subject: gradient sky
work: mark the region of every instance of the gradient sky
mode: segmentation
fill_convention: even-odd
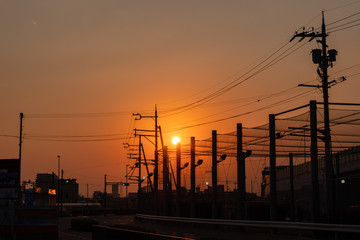
[[[66,177],[77,178],[80,185],[80,192],[85,195],[87,183],[90,191],[103,190],[103,176],[108,173],[110,181],[124,181],[125,165],[130,163],[122,144],[125,140],[86,142],[50,141],[63,139],[58,136],[82,136],[105,135],[121,137],[127,136],[132,125],[132,113],[152,114],[156,103],[159,109],[159,122],[164,132],[165,144],[171,144],[170,139],[177,134],[186,144],[192,135],[199,139],[211,137],[211,129],[223,133],[234,131],[238,122],[249,127],[267,123],[268,115],[308,103],[310,99],[321,100],[322,94],[319,90],[308,96],[281,106],[230,120],[182,130],[175,129],[219,119],[262,107],[300,93],[309,89],[297,88],[286,92],[278,97],[242,107],[240,106],[273,93],[288,89],[302,83],[317,79],[316,67],[311,60],[311,50],[320,46],[315,41],[308,43],[285,59],[221,96],[190,111],[166,117],[167,110],[185,105],[207,96],[240,76],[248,66],[277,49],[291,38],[295,31],[303,27],[321,27],[321,11],[325,9],[325,22],[330,23],[360,11],[360,1],[310,0],[293,1],[281,0],[236,1],[232,0],[169,0],[157,1],[141,0],[123,1],[63,0],[37,1],[0,1],[0,27],[1,31],[0,58],[0,110],[0,158],[16,158],[18,154],[18,139],[19,129],[19,112],[25,113],[22,167],[22,180],[34,180],[37,173],[57,173],[57,156],[61,154],[61,164]],[[330,73],[351,67],[351,69],[334,74],[334,78],[341,76],[350,76],[348,80],[330,89],[330,102],[360,102],[359,79],[360,66],[353,66],[360,63],[360,26],[329,34],[328,45],[339,52],[336,64]],[[138,121],[136,127],[145,128],[154,126],[151,119]],[[358,15],[344,22],[360,19]],[[251,180],[255,176],[247,176]]]

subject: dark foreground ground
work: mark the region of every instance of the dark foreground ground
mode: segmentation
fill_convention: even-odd
[[[235,229],[219,229],[213,228],[174,224],[160,224],[159,222],[145,221],[141,221],[135,220],[135,215],[112,215],[108,216],[93,216],[92,218],[99,222],[99,225],[111,226],[118,225],[129,225],[138,227],[144,229],[151,230],[157,233],[191,238],[205,240],[232,240],[236,239],[247,240],[264,240],[262,239],[271,240],[308,240],[313,239],[305,236],[298,236],[290,232],[289,235],[273,235],[267,230],[262,231],[249,229],[245,232],[242,232]],[[59,240],[91,240],[92,237],[91,232],[87,232],[75,231],[70,229],[71,225],[70,225],[72,217],[64,217],[59,219]]]

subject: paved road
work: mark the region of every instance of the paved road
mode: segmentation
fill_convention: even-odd
[[[77,231],[71,230],[71,220],[75,217],[61,217],[63,218],[59,218],[59,240],[91,240],[92,238],[91,232],[87,232]],[[133,224],[135,215],[123,215],[125,216],[119,215],[111,215],[106,217],[102,216],[91,216],[92,219],[94,219],[99,222],[100,225],[110,226],[114,225],[125,224],[129,224],[127,225]]]

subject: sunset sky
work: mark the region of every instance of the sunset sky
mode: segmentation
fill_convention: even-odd
[[[295,32],[312,27],[316,29],[321,26],[321,10],[325,12],[325,21],[329,26],[328,47],[338,51],[337,61],[329,72],[331,80],[345,75],[348,79],[330,89],[330,102],[360,102],[360,43],[360,26],[348,27],[359,24],[360,1],[348,0],[305,0],[297,1],[275,0],[242,1],[236,0],[164,0],[160,1],[142,0],[125,1],[121,0],[69,0],[0,1],[0,27],[1,31],[0,58],[0,110],[0,158],[18,158],[19,113],[24,112],[24,135],[22,161],[22,180],[35,180],[36,173],[57,173],[57,156],[61,155],[61,164],[66,178],[77,178],[81,194],[85,195],[88,183],[90,195],[95,190],[103,190],[104,173],[108,175],[109,181],[125,181],[125,166],[135,161],[127,159],[123,145],[133,128],[153,128],[154,122],[150,119],[144,119],[133,124],[132,112],[153,116],[156,103],[159,111],[159,124],[163,130],[165,144],[174,149],[171,138],[177,135],[184,144],[189,142],[191,136],[202,139],[211,137],[211,130],[216,130],[220,133],[235,131],[237,122],[249,127],[267,123],[269,114],[306,104],[312,99],[322,101],[322,91],[314,91],[300,98],[295,97],[312,89],[295,87],[300,83],[318,84],[319,80],[311,56],[311,50],[321,46],[314,41],[307,43],[308,38],[298,44],[298,39],[288,43]],[[254,68],[253,73],[262,68],[256,66],[278,50],[277,55],[294,45],[287,57],[252,77],[247,78],[244,74]],[[231,84],[236,80],[243,82],[213,99],[186,111],[174,112],[175,108],[194,103]],[[294,101],[224,121],[215,121],[284,101],[293,97]],[[273,97],[268,96],[279,92],[283,92]],[[149,146],[149,158],[153,157]],[[250,181],[255,176],[247,176]]]

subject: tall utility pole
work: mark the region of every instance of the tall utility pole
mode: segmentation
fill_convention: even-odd
[[[324,18],[324,12],[322,12],[322,24],[320,33],[312,31],[308,32],[296,33],[290,41],[291,41],[296,37],[301,37],[300,41],[309,36],[310,41],[316,38],[321,38],[317,41],[322,45],[322,49],[316,49],[312,51],[313,55],[313,62],[319,65],[319,74],[322,79],[322,85],[321,87],[323,92],[324,106],[324,131],[325,153],[325,165],[326,187],[326,200],[327,206],[328,222],[334,222],[335,202],[334,187],[333,166],[331,152],[331,139],[330,130],[329,107],[329,101],[328,90],[329,86],[328,79],[328,72],[329,62],[335,61],[335,57],[337,53],[336,50],[330,50],[327,54],[327,49],[326,38],[327,36]],[[316,87],[320,86],[306,85],[300,84],[299,86]]]

